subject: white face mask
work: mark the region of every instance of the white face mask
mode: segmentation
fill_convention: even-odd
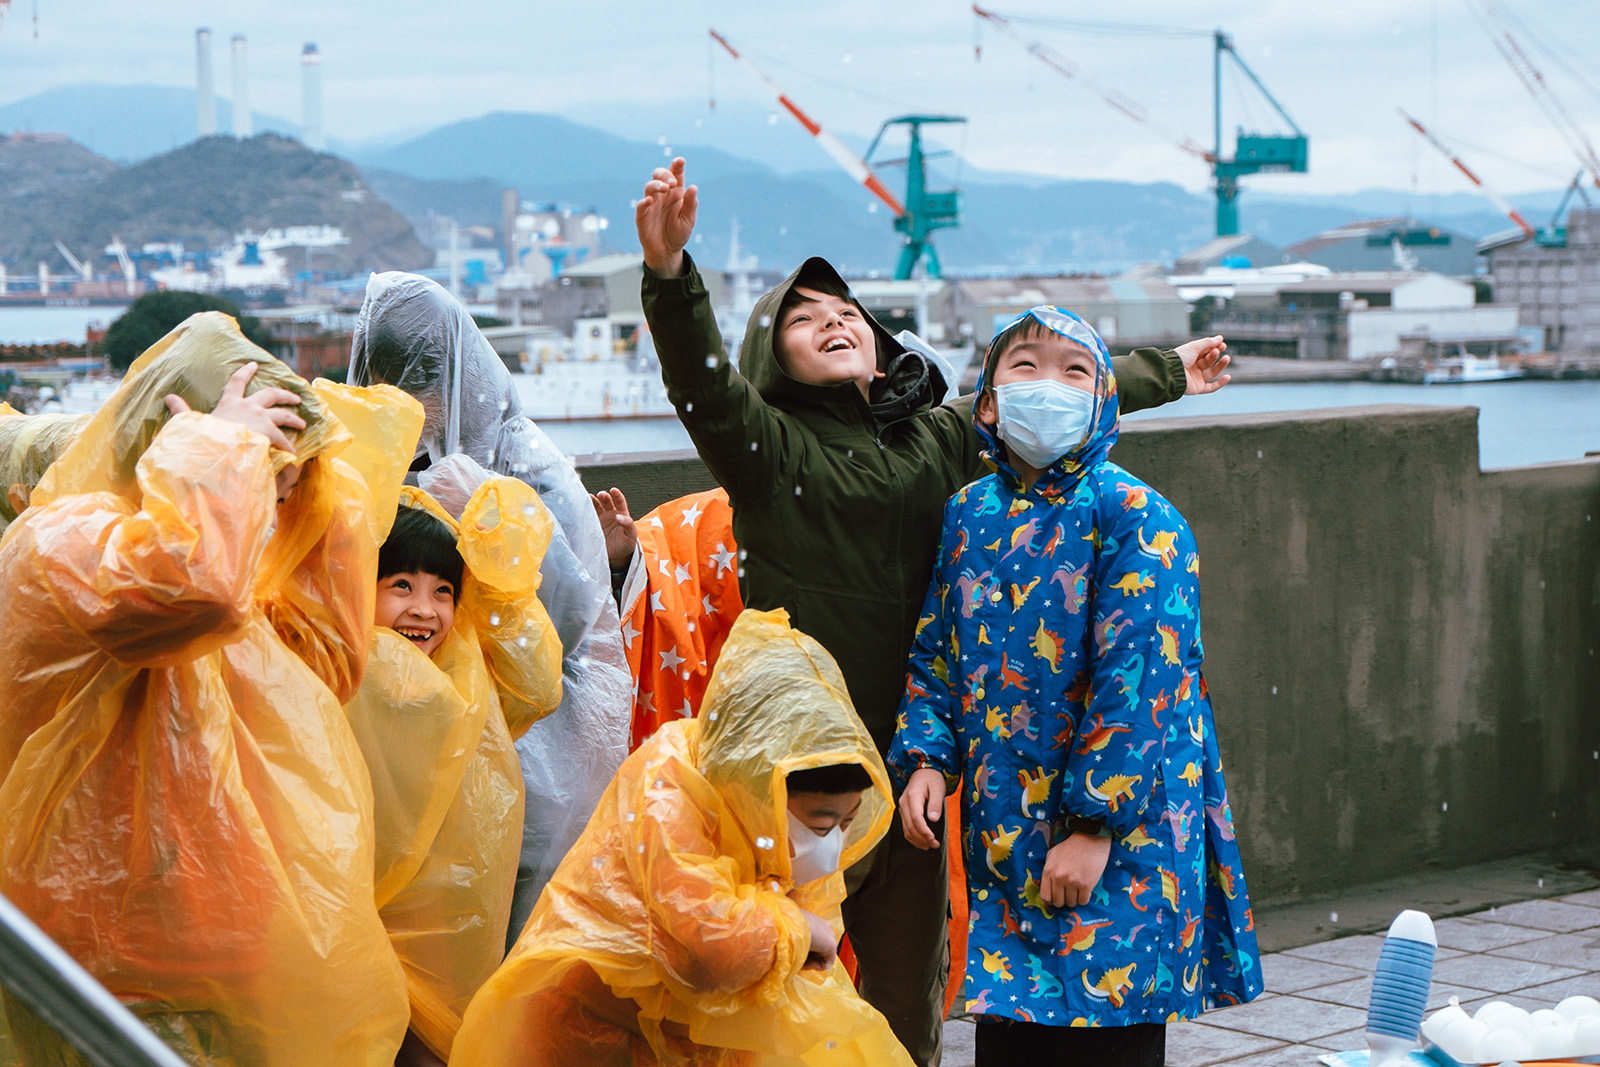
[[[1094,394],[1051,379],[1000,384],[995,389],[998,412],[998,435],[1018,459],[1035,469],[1046,469],[1085,440],[1092,426],[1096,399]]]
[[[790,811],[788,815],[789,842],[793,850],[791,867],[794,883],[800,885],[825,877],[839,869],[844,841],[844,831],[837,825],[825,835],[819,836]]]

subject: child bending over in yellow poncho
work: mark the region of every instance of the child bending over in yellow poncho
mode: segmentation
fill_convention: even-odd
[[[658,1064],[874,1067],[911,1064],[881,1015],[860,998],[834,959],[844,889],[842,869],[873,847],[890,824],[891,799],[882,762],[851,705],[835,662],[815,641],[791,629],[781,611],[742,613],[724,645],[698,718],[667,723],[624,762],[583,834],[547,887],[508,959],[473,1000],[454,1048],[455,1062],[481,1067],[617,1067]]]

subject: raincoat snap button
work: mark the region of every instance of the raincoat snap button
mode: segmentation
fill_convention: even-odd
[[[1000,590],[996,589],[991,594],[990,598],[992,602],[999,603],[1002,599],[1003,595]]]

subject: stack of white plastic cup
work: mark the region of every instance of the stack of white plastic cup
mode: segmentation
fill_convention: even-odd
[[[1417,1039],[1430,988],[1437,941],[1430,917],[1421,911],[1407,910],[1400,913],[1390,926],[1376,967],[1369,1004],[1366,1038],[1370,1052],[1369,1067],[1403,1063],[1408,1053],[1417,1047]]]

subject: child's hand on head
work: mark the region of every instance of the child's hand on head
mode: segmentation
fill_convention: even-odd
[[[595,509],[605,541],[609,566],[612,571],[620,571],[628,566],[638,545],[637,530],[624,495],[618,488],[614,488],[591,495],[591,501]]]
[[[1231,380],[1231,375],[1223,373],[1232,359],[1226,353],[1226,343],[1221,335],[1191,340],[1175,349],[1184,366],[1186,381],[1185,395],[1201,395],[1211,393],[1221,389]]]
[[[658,275],[675,277],[682,273],[682,252],[692,235],[696,220],[698,203],[698,187],[685,185],[683,178],[685,162],[680,156],[667,168],[656,168],[644,189],[644,194],[635,206],[636,228],[647,266]]]
[[[253,360],[237,370],[229,378],[217,403],[210,413],[215,417],[236,423],[267,437],[272,446],[293,454],[295,449],[283,430],[303,430],[307,424],[294,410],[301,402],[301,398],[290,390],[274,387],[263,388],[248,396],[244,392],[259,367]],[[192,410],[183,398],[174,393],[165,397],[166,408],[175,416]]]

